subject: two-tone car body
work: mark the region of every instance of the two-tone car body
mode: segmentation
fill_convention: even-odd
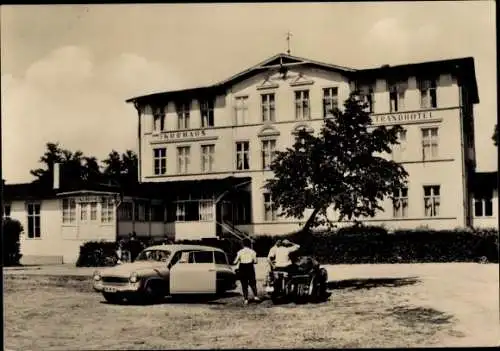
[[[199,294],[219,294],[236,288],[236,275],[228,260],[226,253],[220,249],[208,246],[176,244],[172,245],[159,245],[146,248],[140,253],[134,262],[122,264],[112,267],[104,268],[95,272],[93,278],[93,287],[95,291],[102,293],[105,299],[110,302],[119,302],[125,299],[129,300],[139,298],[149,300],[157,300],[170,295]]]

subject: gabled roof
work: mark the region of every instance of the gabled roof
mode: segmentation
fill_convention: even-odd
[[[228,86],[244,79],[260,72],[272,69],[278,69],[283,66],[286,67],[291,67],[301,65],[306,65],[348,74],[356,71],[353,69],[322,62],[281,53],[279,53],[253,66],[226,79],[211,85],[187,89],[156,93],[135,97],[126,100],[127,103],[139,101],[152,100],[159,98],[185,94],[203,94],[206,92],[219,89],[222,91]]]
[[[271,69],[280,69],[280,67],[292,67],[301,65],[320,68],[344,74],[356,81],[365,81],[370,79],[396,77],[399,75],[418,74],[431,74],[434,72],[442,72],[447,71],[454,74],[462,80],[464,85],[468,87],[471,99],[473,103],[479,103],[479,98],[475,72],[474,59],[470,57],[412,63],[392,66],[388,65],[373,68],[363,69],[355,69],[331,64],[282,53],[273,56],[249,68],[215,84],[180,90],[161,92],[134,97],[125,101],[131,103],[141,102],[145,103],[163,99],[181,97],[186,94],[202,96],[205,94],[223,93],[227,87],[258,73]]]

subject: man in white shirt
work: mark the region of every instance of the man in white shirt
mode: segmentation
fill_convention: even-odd
[[[254,300],[259,301],[256,284],[256,277],[254,265],[257,264],[257,256],[255,251],[249,247],[252,245],[249,239],[243,239],[243,248],[239,250],[234,261],[234,265],[238,264],[239,276],[242,288],[244,299],[244,303],[248,305],[248,287],[250,286],[254,295]]]
[[[277,243],[270,251],[268,255],[268,260],[273,268],[274,269],[289,271],[293,269],[293,263],[290,257],[290,253],[297,251],[301,246],[293,243],[286,239],[281,242],[277,242]]]

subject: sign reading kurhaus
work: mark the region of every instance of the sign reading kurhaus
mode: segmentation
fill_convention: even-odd
[[[160,134],[159,133],[159,138],[163,140],[189,139],[203,137],[207,136],[205,130],[193,130],[191,131],[184,131],[164,132]]]

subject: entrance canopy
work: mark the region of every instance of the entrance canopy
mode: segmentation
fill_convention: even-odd
[[[239,188],[247,184],[251,181],[251,177],[234,177],[230,177],[215,179],[191,180],[165,182],[159,183],[153,183],[141,184],[138,190],[144,195],[154,196],[158,197],[161,194],[163,198],[167,197],[173,200],[177,198],[182,198],[189,195],[193,198],[198,198],[210,196],[215,196],[216,198],[227,192],[235,191]]]

